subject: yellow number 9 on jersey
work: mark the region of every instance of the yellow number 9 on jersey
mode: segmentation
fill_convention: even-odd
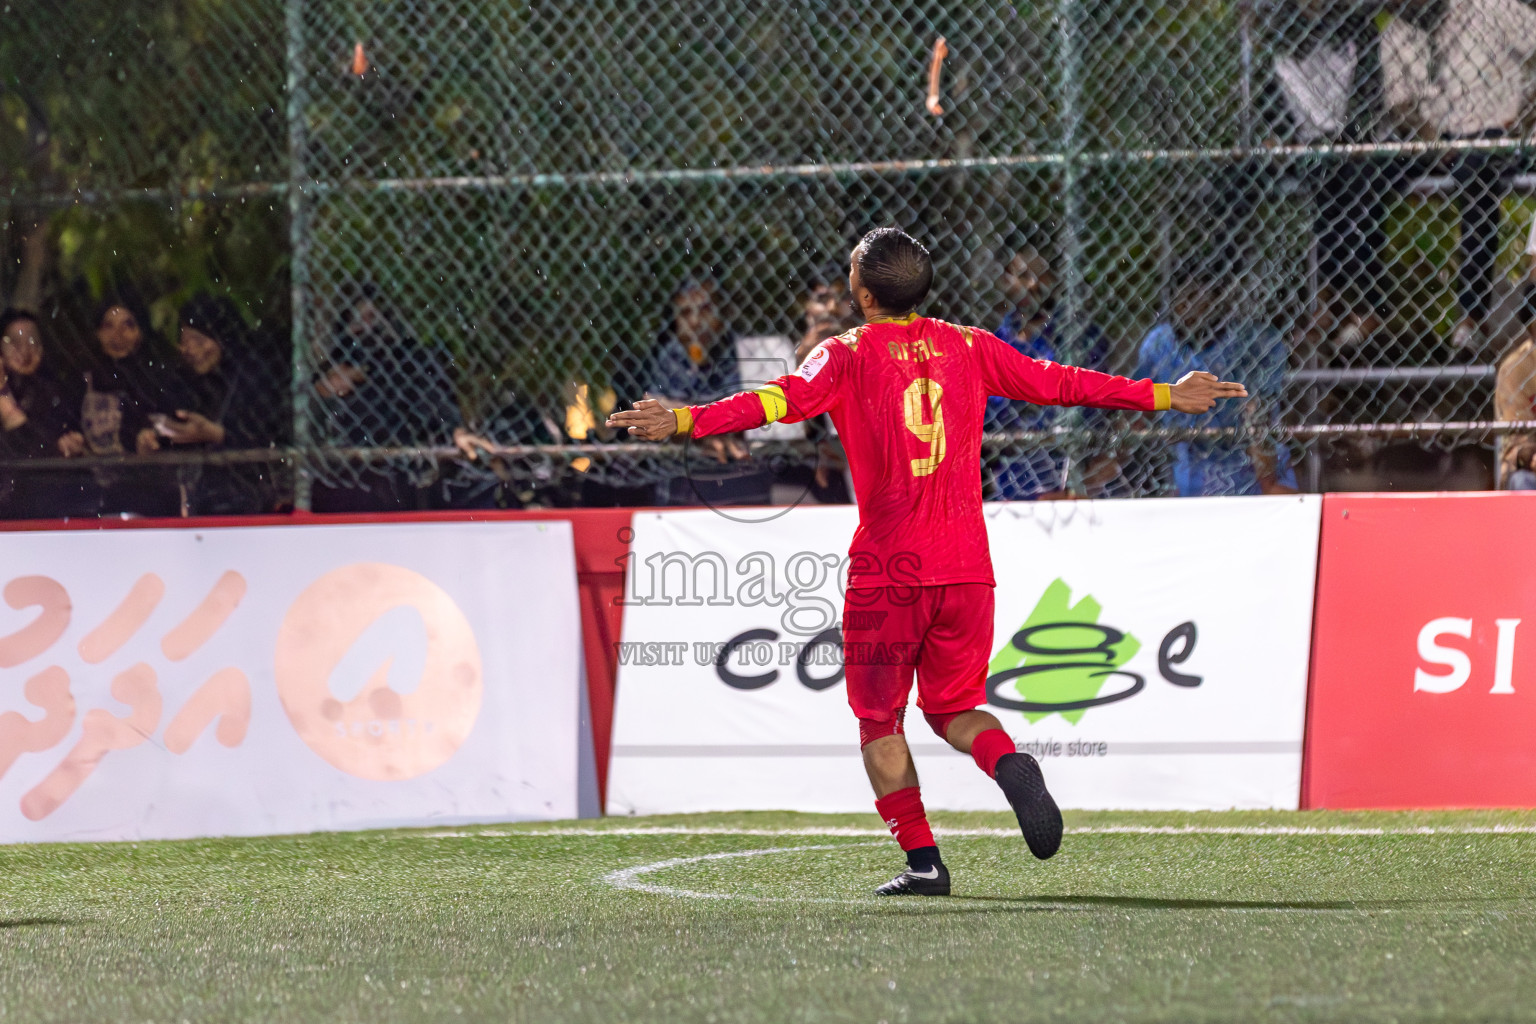
[[[931,445],[928,456],[911,460],[911,470],[914,476],[920,477],[932,474],[945,456],[946,446],[941,401],[943,390],[938,382],[926,377],[921,377],[914,380],[904,392],[904,411],[906,427],[922,442]],[[932,411],[932,422],[924,422],[923,398],[926,394]]]

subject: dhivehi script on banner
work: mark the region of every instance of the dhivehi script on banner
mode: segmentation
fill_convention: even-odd
[[[0,841],[135,839],[261,834],[459,822],[573,817],[577,812],[581,663],[574,552],[568,522],[402,524],[0,533]]]
[[[987,701],[1021,749],[1035,754],[1062,806],[1078,808],[1295,808],[1298,802],[1320,501],[1314,496],[990,504],[985,511],[998,587]],[[867,811],[871,798],[843,688],[839,633],[846,550],[858,517],[852,507],[811,507],[753,524],[707,510],[636,514],[630,558],[608,800],[608,813],[664,813],[740,809]],[[906,720],[927,806],[948,809],[1006,809],[996,785],[936,737],[914,710]]]

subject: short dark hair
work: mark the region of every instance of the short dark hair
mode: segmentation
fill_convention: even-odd
[[[887,227],[868,232],[853,253],[862,286],[867,289],[881,309],[894,313],[905,312],[915,309],[927,295],[932,284],[933,270],[929,251],[913,237],[894,227]]]
[[[126,286],[115,291],[107,293],[97,304],[92,328],[99,328],[106,315],[111,309],[119,307],[126,309],[134,318],[143,335],[146,346],[151,344],[152,327],[149,310],[140,293],[134,288]]]
[[[227,348],[243,340],[244,323],[232,302],[226,297],[200,293],[181,306],[178,318],[182,327],[189,327],[196,330]]]
[[[37,315],[29,310],[16,307],[7,307],[0,314],[0,335],[4,333],[15,321],[26,320],[31,322],[36,326],[41,326]]]

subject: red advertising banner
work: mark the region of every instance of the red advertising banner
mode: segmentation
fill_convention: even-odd
[[[1318,808],[1421,808],[1536,805],[1536,529],[1536,494],[1330,495],[1324,499],[1302,806]]]

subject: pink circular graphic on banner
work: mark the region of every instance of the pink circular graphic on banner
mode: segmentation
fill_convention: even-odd
[[[278,693],[291,723],[307,745],[335,767],[354,776],[383,781],[415,778],[447,762],[468,736],[480,711],[483,685],[481,659],[470,623],[448,594],[426,577],[402,567],[379,563],[355,563],[327,573],[301,593],[286,614],[277,638],[275,670]],[[393,657],[384,660],[352,701],[340,702],[330,689],[332,673],[361,635],[384,614],[403,605],[416,609],[426,629],[426,652],[421,679],[413,693],[400,694],[388,685]]]

